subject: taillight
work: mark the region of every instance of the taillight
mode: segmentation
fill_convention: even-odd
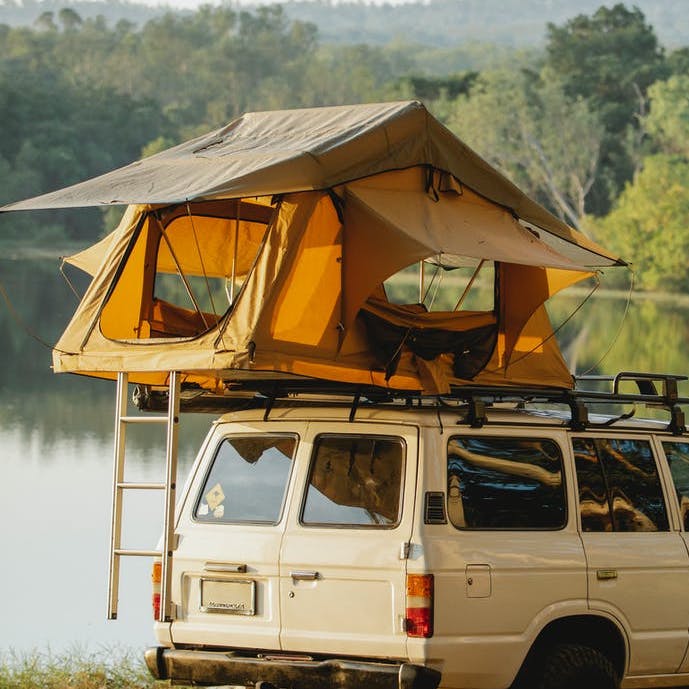
[[[152,602],[153,616],[156,621],[160,618],[161,598],[162,563],[161,561],[157,560],[153,563],[151,575],[152,587]]]
[[[432,574],[421,575],[415,574],[408,574],[406,592],[406,619],[405,628],[408,637],[430,638],[433,634],[434,579]]]

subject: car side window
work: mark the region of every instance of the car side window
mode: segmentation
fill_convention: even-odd
[[[668,441],[662,443],[663,448],[668,461],[680,509],[683,528],[685,531],[689,531],[689,443],[676,441]]]
[[[401,508],[401,496],[406,450],[406,446],[402,438],[363,436],[323,435],[316,438],[312,457],[306,495],[302,510],[301,523],[305,525],[313,525],[347,527],[392,527],[399,523]]]
[[[194,517],[197,521],[215,523],[254,523],[275,524],[280,520],[293,459],[297,445],[297,437],[293,435],[266,434],[262,435],[240,435],[224,438],[218,448],[195,507]]]
[[[640,439],[574,438],[573,445],[579,493],[579,504],[583,532],[648,532],[669,530],[669,524],[660,481],[650,442]]]
[[[448,442],[448,515],[452,524],[459,529],[558,529],[565,526],[567,515],[562,466],[562,457],[559,445],[548,439],[452,436]]]

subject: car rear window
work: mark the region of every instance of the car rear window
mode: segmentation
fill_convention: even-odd
[[[401,438],[339,435],[321,435],[316,440],[310,466],[308,485],[301,518],[302,524],[347,527],[391,527],[398,524],[401,510],[401,493],[406,446]]]
[[[241,435],[224,438],[218,448],[211,467],[198,498],[194,513],[195,519],[202,522],[221,523],[247,522],[273,524],[280,520],[293,459],[297,444],[297,436],[271,434],[267,435]]]
[[[559,446],[552,440],[542,439],[452,436],[448,442],[448,516],[455,527],[462,529],[558,529],[565,526],[567,515],[562,466],[562,456]]]

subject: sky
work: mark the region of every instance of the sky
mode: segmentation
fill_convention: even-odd
[[[204,4],[219,5],[224,1],[231,5],[238,5],[242,6],[253,5],[270,4],[277,0],[228,0],[193,0],[131,0],[134,2],[154,6],[168,6],[176,8],[189,9],[195,9]],[[380,5],[384,4],[397,5],[417,2],[420,0],[329,0],[335,4],[339,4],[342,2],[348,2],[352,3],[361,2],[368,4]]]

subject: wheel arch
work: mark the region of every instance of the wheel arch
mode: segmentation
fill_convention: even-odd
[[[627,645],[623,630],[611,619],[602,615],[583,614],[564,617],[553,620],[544,626],[534,641],[520,669],[515,686],[529,686],[522,681],[529,672],[529,668],[537,664],[554,645],[565,643],[584,645],[596,649],[608,658],[613,665],[620,679],[624,676],[627,664]]]

